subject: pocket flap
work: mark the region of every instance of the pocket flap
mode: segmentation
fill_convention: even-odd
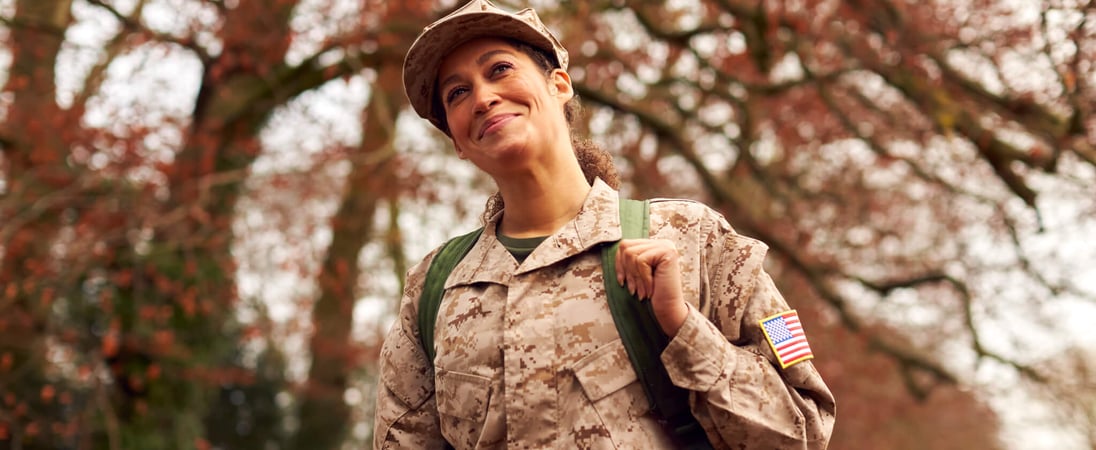
[[[627,386],[637,380],[637,376],[621,339],[618,338],[596,350],[576,363],[574,370],[576,377],[590,401],[594,402]]]
[[[476,375],[458,372],[439,370],[436,380],[436,387],[437,409],[442,414],[476,422],[481,421],[489,405],[491,379]]]

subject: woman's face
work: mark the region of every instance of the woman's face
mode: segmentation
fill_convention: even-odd
[[[561,142],[570,144],[569,130],[564,113],[564,105],[573,95],[569,78],[563,70],[554,70],[547,75],[530,57],[504,40],[489,38],[481,38],[464,43],[444,58],[438,72],[437,92],[445,111],[450,134],[459,156],[470,160],[488,173],[497,174],[496,170],[515,169],[514,165],[532,161]]]

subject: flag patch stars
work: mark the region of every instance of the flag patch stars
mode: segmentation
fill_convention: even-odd
[[[773,350],[782,368],[786,368],[799,362],[814,358],[806,338],[796,310],[790,310],[769,317],[759,322],[769,343]]]

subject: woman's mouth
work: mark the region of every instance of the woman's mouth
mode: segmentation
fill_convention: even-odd
[[[477,139],[481,139],[487,135],[496,132],[512,119],[518,116],[516,114],[500,114],[487,119],[482,125]]]

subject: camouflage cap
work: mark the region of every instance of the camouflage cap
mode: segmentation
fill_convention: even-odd
[[[412,106],[417,113],[443,131],[447,129],[441,115],[434,112],[433,97],[438,69],[442,58],[461,44],[478,37],[495,37],[516,39],[544,51],[555,58],[560,68],[567,70],[568,53],[542,22],[534,10],[529,7],[515,14],[503,10],[486,0],[472,0],[457,10],[426,27],[411,46],[405,58],[403,70],[404,88]]]

